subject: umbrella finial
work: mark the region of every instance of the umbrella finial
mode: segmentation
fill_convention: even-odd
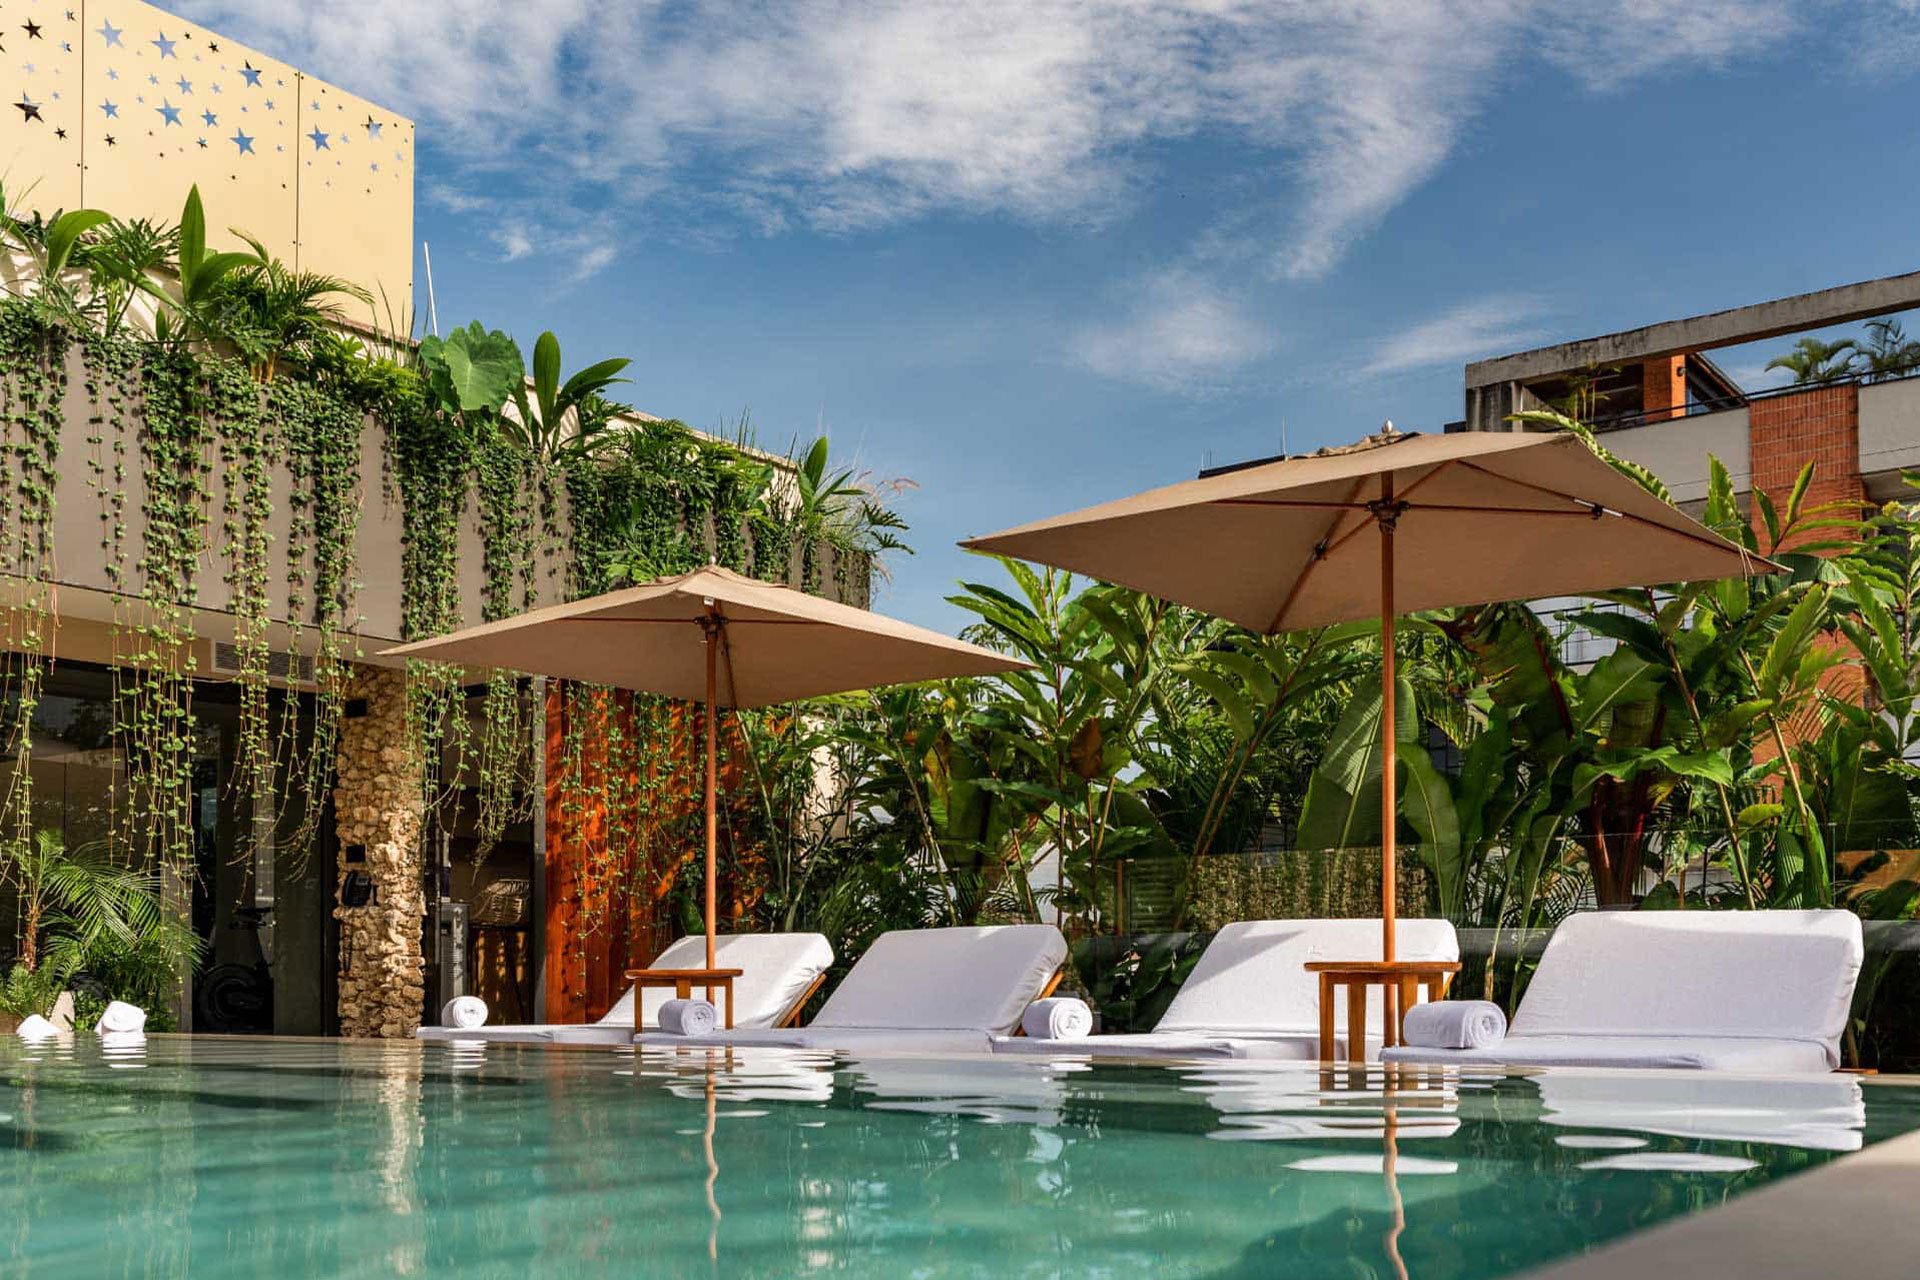
[[[1384,419],[1382,425],[1380,434],[1384,436],[1391,436],[1398,434],[1395,426],[1391,419]]]

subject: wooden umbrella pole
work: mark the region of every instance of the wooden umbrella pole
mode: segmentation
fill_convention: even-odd
[[[717,651],[722,620],[710,615],[702,626],[706,634],[705,711],[705,880],[706,966],[709,972],[716,967],[716,870],[717,824],[716,728],[715,722]]]
[[[1383,960],[1391,963],[1395,958],[1396,874],[1395,838],[1397,822],[1395,720],[1396,683],[1394,579],[1394,531],[1397,515],[1391,471],[1383,475],[1380,508],[1375,517],[1380,531],[1381,559],[1381,635],[1382,657],[1381,722],[1381,763]]]

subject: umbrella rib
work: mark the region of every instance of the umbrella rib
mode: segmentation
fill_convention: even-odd
[[[1735,550],[1745,564],[1755,559],[1744,549],[1716,535],[1703,536],[1684,529],[1676,529],[1658,521],[1542,485],[1494,472],[1467,461],[1461,461],[1459,465],[1491,478],[1586,507],[1587,511],[1563,513],[1597,515],[1602,512],[1611,513],[1635,523],[1721,551]]]
[[[1328,543],[1347,511],[1365,505],[1353,502],[1363,486],[1365,477],[1355,480],[1348,492],[1348,499],[1338,504],[1330,504],[1337,512],[1312,550],[1307,564],[1298,574],[1266,630],[1266,634],[1276,634],[1281,630],[1284,618],[1315,568],[1324,561],[1331,549]],[[1364,528],[1367,522],[1363,521],[1355,528]]]
[[[559,621],[629,625],[640,624],[662,624],[683,625],[700,622],[700,618],[711,615],[702,615],[691,618],[637,618],[594,616],[583,616]],[[726,621],[728,625],[789,626],[825,626],[830,624],[821,621],[806,619],[771,619],[737,618],[727,616]]]
[[[1405,495],[1413,493],[1423,486],[1437,477],[1457,460],[1448,459],[1402,490],[1397,500],[1401,504],[1417,507],[1421,504],[1405,504]],[[1338,550],[1354,537],[1369,527],[1365,521],[1350,529],[1328,547],[1328,556]]]
[[[718,628],[721,655],[725,666],[727,685],[729,693],[729,705],[738,710],[739,696],[734,671],[729,632],[733,621],[724,615],[715,613],[722,623]]]

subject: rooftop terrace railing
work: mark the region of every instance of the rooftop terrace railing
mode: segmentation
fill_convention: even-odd
[[[1849,385],[1874,385],[1920,379],[1920,365],[1911,369],[1895,372],[1854,372],[1831,378],[1744,393],[1740,401],[1693,402],[1667,409],[1598,416],[1589,424],[1595,432],[1603,433],[1718,413],[1747,406],[1754,402],[1774,399],[1805,392]]]

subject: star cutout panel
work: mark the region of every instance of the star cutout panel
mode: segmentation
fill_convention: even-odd
[[[123,217],[175,221],[190,185],[198,183],[207,207],[209,238],[219,248],[244,248],[228,229],[240,227],[293,266],[349,278],[388,300],[360,319],[382,324],[405,317],[412,304],[414,125],[389,110],[298,72],[297,68],[137,0],[0,0],[0,164],[10,194],[34,184],[26,203],[40,209],[97,207]]]
[[[24,203],[45,209],[81,207],[82,183],[78,138],[83,131],[99,129],[98,98],[90,105],[84,95],[81,74],[80,23],[65,21],[63,8],[27,0],[0,0],[0,149],[0,166],[9,200],[19,200],[30,184],[34,187]]]
[[[414,127],[412,123],[369,101],[312,78],[304,78],[296,100],[298,113],[299,206],[303,268],[361,281],[376,297],[377,324],[387,325],[389,306],[397,323],[410,296]],[[373,279],[366,279],[367,263],[381,264]],[[355,318],[372,319],[361,308]]]

